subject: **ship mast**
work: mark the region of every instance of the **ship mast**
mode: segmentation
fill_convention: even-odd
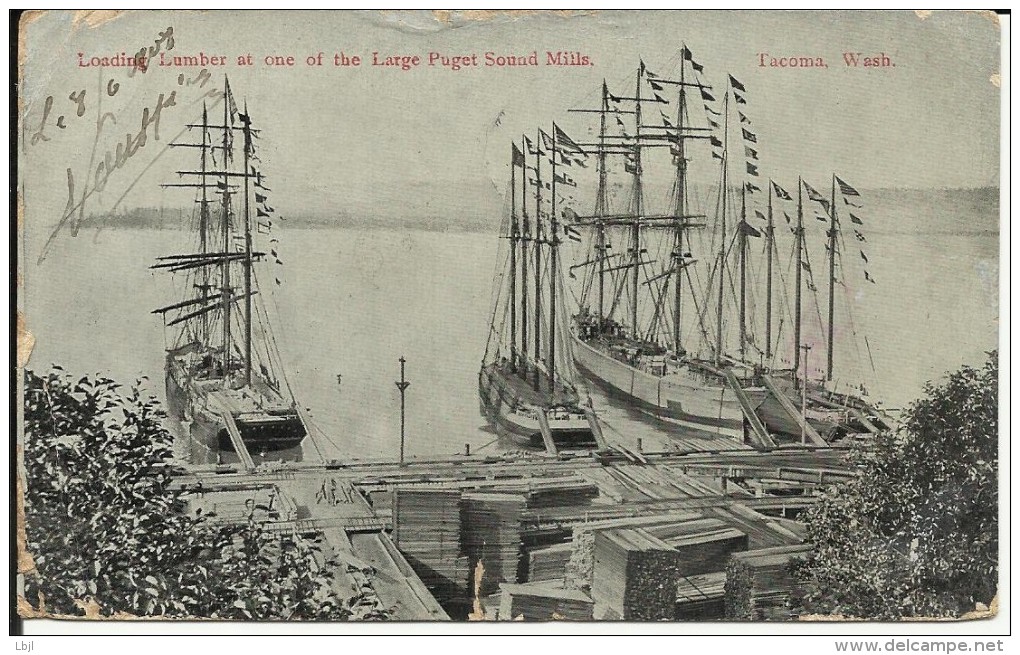
[[[739,331],[741,360],[745,361],[746,349],[746,261],[747,239],[746,206],[746,185],[742,187],[741,200],[741,222],[738,236],[739,248],[740,285],[739,306]]]
[[[642,96],[641,91],[641,83],[645,70],[643,59],[640,63],[636,79],[635,109],[636,119],[636,129],[634,153],[635,157],[634,180],[634,217],[631,237],[633,250],[632,255],[632,277],[631,281],[632,291],[631,326],[633,339],[639,340],[638,315],[638,295],[641,252],[640,235],[640,217],[642,216],[643,204],[642,194],[641,131],[642,124],[641,111]]]
[[[520,238],[521,246],[521,349],[523,366],[522,370],[526,375],[528,355],[528,298],[527,287],[528,273],[527,242],[530,238],[530,229],[526,204],[528,183],[526,158],[528,151],[526,139],[522,136],[522,155],[521,159],[522,171],[521,194],[522,232]]]
[[[200,252],[204,257],[208,252],[208,235],[209,211],[207,169],[207,149],[211,147],[208,129],[208,114],[207,105],[203,101],[201,163],[201,172],[200,181],[201,189],[200,214]],[[207,344],[209,336],[209,318],[207,312],[201,316],[201,343]],[[203,297],[209,293],[209,270],[204,265],[201,269],[201,293]]]
[[[802,279],[803,257],[803,240],[804,236],[803,223],[803,183],[802,178],[798,176],[797,223],[796,246],[797,260],[795,282],[795,306],[794,329],[795,336],[794,361],[794,380],[799,369],[800,365],[802,308]]]
[[[685,59],[681,56],[680,67],[680,75],[678,117],[678,148],[679,152],[676,209],[676,217],[674,252],[674,321],[673,332],[674,352],[676,356],[680,357],[681,347],[680,339],[681,325],[682,269],[683,263],[683,240],[686,187],[686,163],[684,125],[685,113]],[[686,51],[686,45],[682,46]]]
[[[602,88],[602,110],[600,114],[600,122],[599,143],[598,147],[599,183],[596,205],[596,245],[599,268],[598,277],[598,315],[599,319],[598,328],[601,333],[605,321],[604,298],[606,263],[606,240],[605,236],[606,226],[602,219],[608,210],[606,154],[606,116],[609,111],[608,87],[604,78]]]
[[[831,381],[833,373],[834,327],[834,302],[836,250],[837,246],[837,219],[835,197],[836,180],[833,173],[832,180],[831,203],[831,212],[829,232],[829,274],[828,297],[828,333],[826,379]]]
[[[727,171],[728,167],[728,113],[729,93],[727,90],[724,100],[724,119],[722,165],[723,166],[721,192],[721,232],[719,258],[719,277],[717,307],[716,355],[715,360],[717,366],[722,365],[723,355],[723,331],[722,327],[724,292],[726,237],[726,203],[728,191]]]
[[[250,116],[245,102],[245,111],[243,119],[244,149],[243,159],[244,167],[243,179],[244,187],[244,207],[245,255],[244,259],[245,269],[244,285],[245,303],[245,384],[250,387],[252,380],[252,241],[250,218],[249,187],[250,173],[249,158],[252,145],[251,137]]]
[[[516,206],[516,171],[517,167],[516,146],[512,144],[511,163],[511,189],[510,193],[511,203],[510,248],[510,331],[511,370],[517,370],[516,338],[517,321],[516,316],[516,299],[518,228]]]
[[[772,298],[773,264],[774,231],[772,198],[773,194],[773,183],[770,177],[768,192],[768,222],[766,234],[767,264],[766,297],[766,334],[765,357],[767,360],[771,360],[772,326]]]
[[[541,329],[540,305],[541,301],[541,228],[542,224],[541,191],[542,187],[541,176],[541,158],[543,145],[541,137],[541,129],[536,136],[536,203],[535,232],[535,254],[534,259],[535,279],[534,354],[535,367],[533,379],[533,383],[536,390],[540,387],[539,369],[537,364],[541,355],[540,333]]]
[[[223,141],[224,159],[223,163],[222,218],[222,236],[224,252],[229,254],[231,250],[231,238],[229,212],[230,208],[230,194],[229,187],[228,162],[231,158],[229,112],[230,96],[229,79],[225,77],[224,100],[223,133]],[[230,256],[221,259],[221,298],[223,310],[223,365],[224,387],[228,389],[230,384],[231,308],[232,297],[230,282]]]
[[[548,371],[551,397],[555,397],[556,338],[556,292],[557,274],[558,224],[556,198],[557,133],[559,128],[553,122],[551,162],[552,181],[551,186],[551,200],[550,223],[551,230],[550,249],[550,272],[549,276],[550,294],[550,322],[548,351],[549,355],[549,362]]]

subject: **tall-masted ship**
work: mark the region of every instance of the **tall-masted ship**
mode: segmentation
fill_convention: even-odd
[[[589,448],[598,445],[599,427],[589,399],[583,406],[574,383],[567,331],[568,318],[559,252],[562,244],[557,190],[567,179],[556,172],[557,151],[562,147],[540,130],[537,144],[523,138],[521,148],[512,143],[508,215],[500,231],[507,248],[500,248],[494,295],[495,299],[488,339],[479,375],[480,407],[500,435],[521,446],[555,452],[561,448]],[[529,216],[528,203],[533,200],[534,216]],[[533,156],[534,166],[527,164],[527,157]],[[543,161],[548,175],[543,179]]]
[[[598,140],[575,145],[597,158],[597,191],[592,215],[573,217],[568,226],[584,230],[589,236],[583,259],[570,270],[584,270],[578,296],[580,308],[573,320],[574,355],[579,372],[639,409],[682,426],[695,435],[731,437],[767,449],[787,440],[823,445],[851,433],[876,432],[886,427],[879,412],[854,393],[831,391],[824,382],[832,380],[835,267],[841,241],[835,194],[837,181],[845,199],[858,192],[834,176],[831,202],[811,191],[827,210],[829,263],[828,368],[825,380],[807,380],[807,367],[802,365],[803,271],[810,271],[804,247],[803,198],[798,190],[797,226],[791,225],[797,259],[793,317],[792,366],[784,366],[780,353],[783,335],[776,328],[782,280],[776,278],[777,239],[773,214],[773,196],[792,201],[792,196],[770,179],[768,185],[768,216],[754,208],[756,197],[762,195],[758,143],[746,113],[746,87],[730,75],[720,108],[712,87],[702,80],[703,68],[684,44],[675,76],[658,76],[640,62],[632,94],[614,95],[603,81],[600,106],[573,110],[599,116]],[[692,164],[698,152],[718,169],[713,230],[691,191]],[[629,195],[624,210],[612,207],[610,178],[621,163]],[[764,241],[765,274],[753,275],[749,244],[755,239]],[[763,336],[754,329],[753,308],[763,290],[765,297]],[[650,210],[648,186],[668,187],[666,202]],[[738,119],[741,141],[733,147],[731,134]],[[734,158],[742,164],[735,181],[731,171]],[[764,224],[756,228],[749,219],[751,212]],[[624,252],[613,251],[613,244],[627,244]]]
[[[274,237],[269,240],[269,253],[255,249],[255,237],[271,235],[274,209],[268,205],[268,182],[260,170],[256,144],[259,137],[245,103],[243,111],[237,107],[227,79],[222,94],[222,116],[210,120],[208,108],[203,106],[202,121],[187,127],[201,136],[199,142],[174,142],[172,146],[198,150],[199,168],[178,171],[181,181],[161,186],[195,189],[197,210],[194,214],[194,249],[189,253],[164,255],[151,268],[173,273],[182,283],[180,300],[153,311],[163,316],[168,339],[165,367],[168,413],[190,437],[192,463],[216,463],[232,457],[251,464],[256,458],[297,459],[307,431],[299,409],[286,381],[266,309],[260,293],[255,263],[277,255]]]

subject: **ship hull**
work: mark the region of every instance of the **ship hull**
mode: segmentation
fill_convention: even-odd
[[[515,393],[513,386],[505,381],[501,372],[492,367],[482,368],[479,377],[480,412],[492,423],[498,435],[517,446],[533,449],[545,449],[541,423],[536,413],[545,409],[527,402]],[[595,447],[596,443],[588,420],[583,411],[575,407],[559,407],[547,409],[548,423],[553,442],[559,448],[586,448]]]
[[[199,400],[197,391],[186,382],[181,382],[174,374],[175,367],[172,361],[167,361],[166,388],[168,414],[189,440],[190,459],[191,463],[220,463],[226,460],[236,460],[237,456],[224,419]],[[297,460],[301,458],[301,445],[307,431],[295,410],[235,415],[234,419],[249,454],[256,458],[279,460]]]
[[[770,433],[789,439],[800,440],[801,436],[801,425],[785,411],[779,401],[769,397],[757,407],[756,412]],[[817,431],[820,436],[828,442],[834,441],[847,432],[838,418],[829,418],[828,413],[810,411],[807,416],[807,423]],[[794,402],[795,406],[799,406],[799,401],[791,397]]]
[[[879,430],[886,430],[890,426],[879,411],[857,396],[838,395],[825,402],[824,397],[829,394],[822,385],[809,382],[805,415],[810,425],[828,442],[837,441],[851,434],[863,434],[869,432],[869,427],[861,422],[858,412],[870,421],[870,427]],[[789,437],[800,439],[800,426],[784,411],[779,403],[770,398],[759,407],[758,412],[770,430]],[[779,388],[796,407],[800,408],[803,402],[802,393],[794,379],[788,375],[772,377]]]
[[[580,372],[605,390],[636,408],[657,418],[669,420],[682,426],[743,441],[745,430],[743,413],[736,395],[727,386],[707,384],[700,376],[683,372],[657,376],[629,365],[596,348],[573,335],[574,360]],[[746,389],[745,393],[756,408],[766,397],[763,389]]]

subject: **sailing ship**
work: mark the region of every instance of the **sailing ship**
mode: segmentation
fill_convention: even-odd
[[[572,333],[577,367],[582,374],[635,407],[684,427],[692,436],[729,437],[766,449],[791,439],[823,445],[850,432],[877,431],[885,427],[874,408],[850,393],[834,394],[823,383],[800,381],[801,366],[802,266],[797,266],[794,357],[793,367],[783,367],[778,358],[778,335],[773,333],[775,292],[773,260],[777,252],[772,210],[773,182],[769,183],[769,214],[761,230],[747,220],[753,194],[760,194],[757,139],[741,106],[748,104],[744,86],[730,75],[720,111],[712,87],[701,79],[702,68],[686,45],[682,46],[678,74],[670,78],[655,75],[640,61],[633,95],[613,95],[604,80],[599,107],[570,110],[599,116],[598,141],[578,145],[597,156],[599,177],[593,214],[573,217],[571,225],[589,232],[588,248],[582,262],[570,268],[584,270]],[[712,161],[719,163],[714,230],[706,237],[709,216],[697,209],[690,179],[692,155],[699,141],[710,146]],[[766,256],[764,340],[755,337],[750,316],[751,290],[749,239],[760,239],[764,231]],[[661,211],[650,211],[646,198],[657,149],[666,149],[669,159],[657,183],[669,189]],[[621,161],[630,184],[627,210],[614,212],[610,200],[611,161]],[[739,117],[746,179],[737,185],[731,179],[731,122]],[[828,380],[832,379],[832,345],[834,264],[830,264],[830,286]],[[795,230],[798,261],[803,262],[802,199]],[[831,201],[830,253],[837,253],[835,198]],[[689,102],[692,93],[704,105],[705,113],[696,121]],[[649,119],[649,105],[659,110],[661,122]],[[613,241],[626,243],[626,252],[612,252]],[[663,110],[672,104],[677,109],[673,115]],[[707,256],[696,260],[693,251]]]
[[[186,127],[201,134],[200,142],[173,142],[172,146],[199,150],[198,170],[177,170],[182,181],[160,185],[196,190],[195,247],[191,252],[161,256],[151,268],[170,272],[183,280],[182,299],[152,312],[163,316],[168,339],[165,368],[168,414],[190,438],[192,463],[218,463],[231,456],[251,465],[254,457],[297,460],[307,430],[300,410],[286,382],[267,313],[259,289],[255,262],[266,261],[267,252],[255,250],[255,236],[271,235],[273,208],[268,205],[268,181],[259,169],[256,142],[259,137],[245,103],[243,111],[237,107],[228,80],[224,83],[221,120],[210,122],[208,107],[203,107],[201,122]],[[269,253],[278,262],[275,238],[271,238]]]
[[[542,160],[558,146],[554,143],[536,145],[524,138],[520,149],[515,142],[511,150],[510,212],[501,232],[509,247],[502,250],[496,280],[495,300],[487,343],[479,375],[480,409],[495,427],[498,434],[518,445],[530,448],[543,448],[554,453],[560,448],[588,448],[598,445],[599,427],[590,403],[582,406],[579,393],[572,382],[571,360],[563,315],[564,293],[559,253],[562,242],[558,216],[557,184],[567,179],[557,174],[554,161],[548,180],[542,178]],[[527,208],[528,200],[534,198],[533,230]],[[534,167],[528,165],[525,153],[535,156]],[[548,202],[542,197],[544,188],[550,191]],[[520,187],[520,214],[516,204]]]

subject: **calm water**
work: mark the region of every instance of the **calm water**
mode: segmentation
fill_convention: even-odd
[[[490,452],[501,448],[478,411],[477,374],[485,345],[497,241],[491,234],[412,231],[293,229],[279,232],[282,285],[262,284],[291,387],[331,443],[324,444],[326,457],[395,457],[399,447],[398,357],[407,357],[407,450],[409,457],[458,453],[469,443],[473,452]],[[888,407],[900,407],[920,393],[924,382],[964,363],[980,363],[997,341],[998,239],[994,233],[933,234],[909,230],[873,235],[869,242],[872,274],[881,282],[855,292],[857,331],[868,334],[875,367],[868,389]],[[55,362],[74,373],[100,372],[127,382],[147,375],[149,390],[161,397],[164,341],[162,319],[149,311],[177,297],[168,276],[152,274],[147,268],[156,256],[185,248],[185,232],[119,229],[61,239],[43,264],[28,256],[25,266],[25,308],[37,342],[30,366],[40,370]],[[609,430],[627,443],[642,438],[646,448],[661,446],[664,435],[592,389],[594,401]],[[837,353],[837,368],[853,352]],[[268,268],[261,279],[272,279]]]

